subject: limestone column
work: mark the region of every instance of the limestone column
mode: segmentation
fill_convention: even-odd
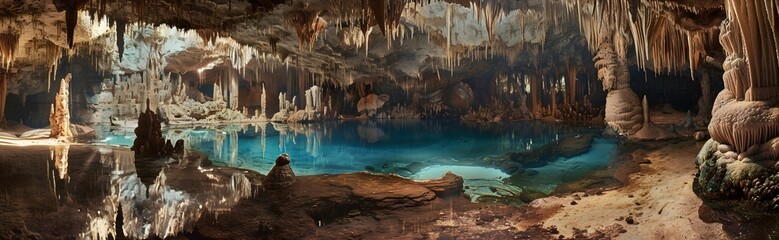
[[[639,99],[630,87],[630,82],[626,52],[625,36],[618,32],[604,28],[601,35],[602,38],[598,47],[598,51],[594,58],[595,66],[598,70],[598,77],[602,82],[603,88],[607,93],[605,116],[605,120],[608,126],[619,134],[630,134],[634,133],[640,129],[642,120],[642,111]]]

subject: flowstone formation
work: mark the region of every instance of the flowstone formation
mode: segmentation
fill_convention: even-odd
[[[727,19],[722,23],[720,39],[727,55],[723,65],[725,89],[717,95],[712,112],[712,118],[708,128],[712,139],[707,142],[696,159],[699,169],[696,185],[701,195],[712,198],[744,198],[772,208],[779,208],[779,124],[779,61],[779,32],[774,31],[779,23],[775,20],[779,7],[779,2],[775,1],[726,0]]]
[[[138,121],[138,125],[135,129],[136,138],[131,148],[135,153],[136,157],[152,157],[169,156],[173,154],[183,154],[184,148],[184,141],[180,139],[173,145],[170,139],[166,140],[162,135],[161,124],[159,117],[150,107],[150,102],[147,98],[146,107],[146,111],[139,114]]]
[[[54,103],[51,107],[51,112],[49,118],[52,138],[57,138],[65,141],[69,141],[73,139],[73,135],[70,126],[70,113],[68,99],[69,101],[69,88],[72,75],[68,74],[62,79],[59,91],[56,95]]]

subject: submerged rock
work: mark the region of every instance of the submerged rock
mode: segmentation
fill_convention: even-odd
[[[267,176],[262,183],[263,187],[267,190],[275,190],[287,188],[291,187],[295,182],[295,175],[290,165],[290,158],[286,153],[282,153],[276,160],[274,167],[270,171]]]

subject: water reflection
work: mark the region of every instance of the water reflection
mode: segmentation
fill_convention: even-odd
[[[68,169],[68,153],[70,148],[70,144],[60,144],[58,145],[54,145],[50,146],[51,160],[54,161],[55,168],[57,169],[59,178],[69,182]]]
[[[390,120],[384,121],[362,120],[351,120],[306,124],[287,124],[271,123],[255,125],[238,125],[167,129],[164,137],[172,139],[184,139],[188,148],[204,153],[217,165],[238,167],[266,173],[271,169],[277,156],[282,153],[288,153],[293,160],[291,165],[297,175],[333,174],[366,171],[381,173],[390,173],[417,179],[440,177],[441,173],[449,171],[470,176],[465,178],[466,190],[473,197],[509,194],[516,195],[524,189],[551,194],[564,182],[578,181],[594,171],[604,169],[616,158],[616,140],[597,137],[603,128],[595,126],[581,126],[532,121],[496,123],[464,123],[457,121]],[[109,144],[121,143],[131,132],[123,130],[112,131],[102,131],[101,138],[122,140],[116,142],[105,140]]]
[[[422,163],[426,165],[482,165],[482,159],[487,156],[498,156],[511,152],[525,152],[570,137],[586,133],[596,133],[602,130],[597,127],[564,125],[532,121],[486,124],[468,124],[459,122],[407,120],[375,121],[368,120],[360,121],[350,121],[304,124],[283,124],[273,123],[254,125],[237,125],[166,130],[165,138],[184,139],[188,148],[197,150],[206,154],[216,163],[266,172],[272,167],[276,156],[286,152],[295,160],[292,164],[297,173],[303,175],[345,173],[374,169],[381,172],[413,163]],[[120,144],[131,131],[109,130],[101,133],[102,141],[111,144]],[[394,172],[404,176],[412,176],[415,172]]]
[[[187,154],[182,160],[164,159],[136,159],[129,149],[80,145],[55,145],[18,147],[0,146],[0,167],[9,171],[0,171],[0,191],[5,195],[0,200],[0,208],[4,214],[4,219],[26,227],[17,227],[39,234],[42,239],[54,239],[74,237],[101,239],[120,236],[143,239],[157,237],[163,238],[191,229],[196,221],[206,214],[218,214],[229,210],[242,199],[249,198],[253,192],[246,171],[211,167],[199,155]],[[142,176],[151,176],[152,180],[145,183]],[[123,219],[122,227],[117,227],[117,218]]]
[[[104,238],[106,233],[117,235],[112,230],[117,209],[121,206],[124,220],[123,232],[125,236],[144,239],[153,236],[166,237],[186,230],[190,230],[197,219],[207,212],[217,213],[223,211],[227,211],[241,199],[251,196],[251,185],[243,173],[233,170],[222,170],[211,168],[203,168],[202,158],[189,154],[179,161],[171,160],[164,166],[159,169],[136,169],[133,152],[125,149],[108,149],[103,154],[103,161],[115,167],[111,174],[110,194],[103,200],[104,208],[91,217],[91,223],[87,233],[93,234],[92,238]],[[160,172],[150,186],[143,185],[138,173],[144,171]],[[140,159],[137,161],[166,161],[163,159]],[[107,230],[104,226],[110,226]]]

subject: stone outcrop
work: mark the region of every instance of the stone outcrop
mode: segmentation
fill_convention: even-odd
[[[159,116],[153,111],[150,108],[149,100],[147,98],[146,111],[141,113],[138,118],[138,126],[134,130],[136,137],[131,148],[137,157],[152,157],[169,156],[173,154],[182,154],[184,145],[183,140],[176,141],[175,146],[172,144],[170,139],[167,140],[162,136],[161,123]]]
[[[69,86],[71,79],[71,75],[68,74],[62,79],[59,91],[56,95],[54,103],[51,108],[51,112],[49,118],[52,138],[57,138],[66,141],[73,140],[73,135],[70,128],[70,115],[68,99],[69,101]]]
[[[281,190],[286,189],[292,186],[295,182],[295,175],[290,165],[291,161],[289,157],[286,153],[282,153],[275,161],[275,165],[274,166],[263,180],[262,185],[265,190]]]

